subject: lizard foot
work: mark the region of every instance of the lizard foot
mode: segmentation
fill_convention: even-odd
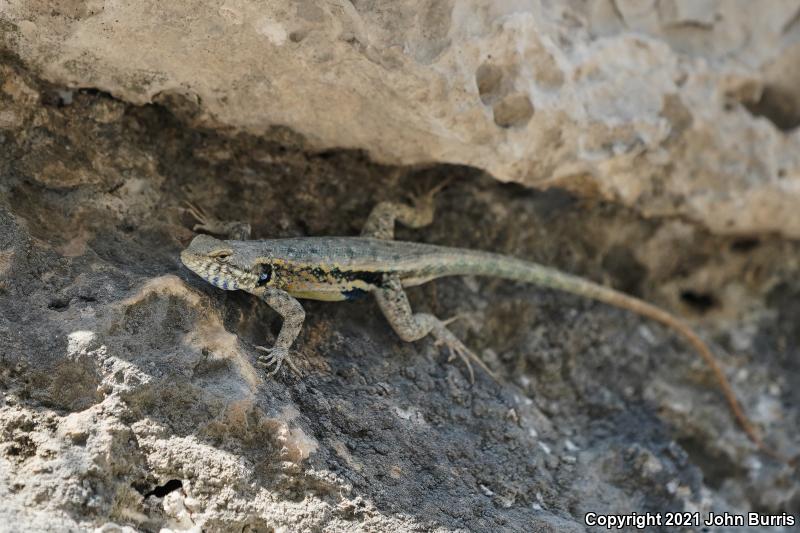
[[[227,222],[211,217],[199,207],[187,201],[185,203],[185,209],[198,223],[193,226],[192,231],[199,231],[228,238],[240,240],[248,240],[251,232],[251,227],[248,223],[237,221],[231,221]]]
[[[412,192],[405,195],[408,201],[412,203],[413,205],[428,209],[432,209],[435,197],[440,192],[445,188],[453,181],[453,177],[447,177],[435,186],[426,190],[418,188]]]
[[[268,355],[260,355],[257,360],[256,364],[261,367],[267,369],[274,366],[272,370],[267,372],[268,377],[274,376],[280,369],[284,361],[296,374],[301,375],[299,370],[293,362],[289,354],[289,350],[286,348],[277,347],[269,348],[262,346],[255,346],[256,349],[265,353]]]
[[[446,321],[439,322],[432,330],[435,340],[435,346],[445,346],[450,355],[450,360],[459,357],[465,364],[468,370],[470,377],[470,383],[474,383],[474,372],[470,360],[473,361],[496,381],[497,377],[485,364],[477,355],[468,348],[451,332],[446,328],[446,324],[455,320],[460,317],[456,316]]]

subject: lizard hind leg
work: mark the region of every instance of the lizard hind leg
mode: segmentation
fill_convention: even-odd
[[[372,210],[362,230],[361,236],[389,240],[394,240],[395,221],[404,225],[413,228],[419,228],[432,224],[435,211],[435,196],[451,182],[448,178],[425,193],[408,195],[414,205],[391,202],[380,202]]]
[[[399,278],[391,278],[384,283],[383,287],[375,291],[376,299],[384,315],[394,330],[404,341],[411,342],[422,338],[429,334],[433,335],[437,346],[445,346],[452,357],[457,356],[464,362],[470,375],[470,382],[474,383],[474,372],[470,361],[474,362],[496,380],[495,374],[446,327],[453,319],[443,321],[430,314],[424,313],[413,313]]]

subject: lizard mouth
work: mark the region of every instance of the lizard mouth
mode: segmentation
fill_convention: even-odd
[[[246,290],[255,288],[256,284],[258,280],[258,276],[246,270],[241,269],[229,263],[215,260],[205,256],[199,256],[188,251],[184,250],[180,255],[181,261],[186,267],[212,285],[224,290]]]

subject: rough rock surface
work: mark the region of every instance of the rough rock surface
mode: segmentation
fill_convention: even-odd
[[[8,2],[0,5],[0,446],[0,529],[42,530],[371,531],[582,531],[584,513],[679,510],[800,513],[800,484],[795,470],[759,455],[732,420],[708,372],[685,345],[661,328],[623,312],[556,292],[487,280],[446,280],[411,292],[413,307],[443,316],[466,314],[454,327],[502,378],[498,384],[481,375],[475,385],[428,340],[406,345],[394,336],[371,300],[347,304],[306,303],[308,321],[296,348],[303,379],[288,373],[266,381],[253,368],[254,345],[271,343],[279,325],[276,315],[244,294],[219,292],[179,267],[178,252],[193,235],[181,204],[187,199],[223,218],[249,220],[257,236],[356,234],[373,204],[452,176],[459,179],[439,197],[439,218],[429,229],[399,231],[405,239],[496,250],[548,264],[615,286],[679,313],[713,343],[745,406],[775,446],[797,455],[800,414],[800,245],[777,234],[797,235],[796,212],[785,208],[797,186],[797,140],[790,85],[767,81],[792,69],[772,67],[798,23],[772,10],[732,17],[751,28],[747,47],[736,41],[716,2],[661,2],[657,20],[630,1],[523,13],[451,10],[442,36],[423,24],[399,41],[407,17],[433,25],[445,15],[407,3],[297,4],[286,20],[311,20],[305,31],[224,6],[210,32],[207,10],[183,7],[170,14],[148,2]],[[540,81],[553,95],[527,102],[500,72],[499,91],[478,114],[451,70],[461,52],[465,81],[476,65],[458,31],[506,52],[536,35],[560,66]],[[658,142],[660,109],[640,114],[676,71],[689,73],[667,106],[683,125]],[[441,164],[420,168],[385,165],[373,160],[463,162],[530,184],[562,172],[554,184],[571,188],[535,192],[468,168]],[[738,87],[731,110],[716,107],[724,79]],[[315,72],[295,67],[326,50],[328,31],[337,38]],[[593,70],[575,81],[575,60],[598,55]],[[334,33],[332,22],[357,15],[360,25]],[[569,43],[551,37],[560,25],[569,23]],[[719,222],[732,205],[739,216],[732,227]],[[628,77],[616,77],[607,61],[624,64]],[[498,74],[488,65],[482,75],[484,90]],[[367,152],[307,149],[351,145]],[[419,85],[443,92],[426,102]],[[641,68],[624,63],[639,48]],[[258,47],[248,32],[253,27],[266,39]],[[596,192],[625,204],[596,201]],[[649,81],[625,85],[645,71]]]
[[[800,238],[800,131],[800,7],[795,0],[730,1],[662,0],[525,1],[451,0],[287,1],[198,1],[5,0],[1,14],[6,45],[47,78],[64,86],[97,88],[136,104],[179,98],[195,104],[205,121],[258,133],[283,125],[302,135],[306,145],[317,149],[350,148],[367,150],[375,160],[396,164],[450,162],[485,169],[498,179],[543,187],[557,185],[619,202],[646,216],[679,216],[699,222],[719,234],[773,232]]]

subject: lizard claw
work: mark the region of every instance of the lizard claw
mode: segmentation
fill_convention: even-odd
[[[196,221],[202,224],[206,223],[207,215],[200,207],[193,204],[187,200],[188,201],[184,201],[185,207],[185,211],[189,213]]]
[[[211,234],[239,240],[246,240],[250,237],[251,229],[250,224],[244,222],[236,221],[225,222],[210,216],[199,207],[185,200],[185,209],[198,223],[193,226],[192,230],[196,232],[200,231]]]
[[[465,318],[468,316],[465,314],[458,314],[444,320],[441,320],[441,325],[446,326],[458,320],[460,320]]]
[[[452,175],[444,179],[439,183],[428,191],[427,195],[433,197],[444,189],[452,183],[454,179]]]
[[[444,346],[450,355],[448,361],[451,361],[457,357],[463,361],[468,370],[470,377],[470,383],[474,383],[474,372],[471,363],[472,360],[483,370],[494,379],[497,380],[496,376],[477,355],[468,348],[451,332],[445,326],[447,324],[460,317],[456,316],[447,321],[441,322],[434,328],[432,332],[435,338],[434,344],[437,346]]]
[[[419,206],[426,206],[433,203],[435,196],[451,183],[454,179],[452,177],[448,177],[435,186],[427,190],[418,189],[405,195],[408,200],[413,204]]]
[[[209,217],[202,208],[186,200],[184,203],[184,210],[198,223],[193,225],[192,230],[196,232],[199,231],[206,231],[210,232],[213,225]]]
[[[295,373],[300,374],[299,370],[294,364],[290,357],[288,348],[277,347],[269,348],[262,346],[255,346],[255,349],[266,353],[268,355],[259,355],[256,364],[261,367],[267,369],[274,367],[273,369],[267,372],[268,377],[274,376],[280,369],[284,361]]]

